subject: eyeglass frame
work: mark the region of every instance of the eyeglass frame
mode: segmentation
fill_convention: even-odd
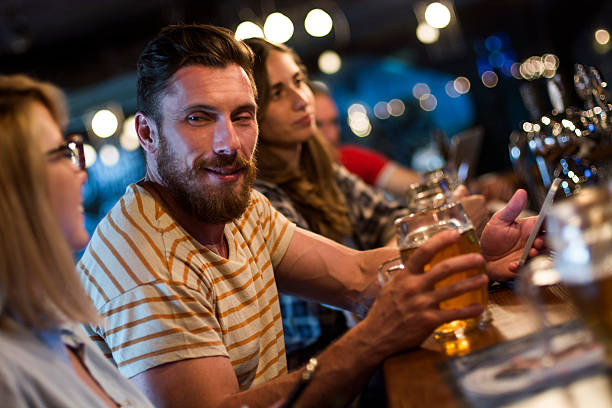
[[[57,147],[46,152],[45,155],[49,157],[61,153],[69,152],[71,161],[72,163],[78,170],[83,171],[86,169],[85,154],[84,155],[83,138],[77,134],[73,134],[68,137],[64,143]],[[69,158],[67,156],[63,155],[61,157]]]

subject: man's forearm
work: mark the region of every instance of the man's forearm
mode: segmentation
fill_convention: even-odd
[[[277,283],[280,291],[291,294],[307,297],[314,300],[342,308],[352,310],[360,303],[362,294],[366,290],[371,289],[376,280],[376,272],[379,264],[386,260],[399,255],[397,248],[383,248],[367,251],[357,251],[343,246],[320,236],[304,230],[298,229],[294,235],[291,245],[276,272]],[[303,250],[308,247],[308,251]]]
[[[312,381],[302,395],[299,400],[301,406],[345,406],[352,401],[363,388],[374,372],[378,364],[384,357],[382,353],[371,334],[367,334],[363,321],[316,357],[318,361],[317,370]],[[222,407],[233,407],[244,405],[251,407],[267,407],[280,400],[286,398],[291,390],[296,384],[303,369],[294,372],[245,391],[229,396],[223,400]]]

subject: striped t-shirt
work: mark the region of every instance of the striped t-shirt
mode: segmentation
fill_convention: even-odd
[[[243,216],[225,226],[224,234],[229,245],[229,260],[219,256],[203,246],[178,225],[144,188],[135,184],[128,186],[125,194],[98,226],[77,267],[87,291],[105,321],[103,327],[87,327],[88,333],[108,357],[112,358],[125,376],[131,377],[155,366],[184,359],[212,356],[228,356],[242,390],[286,373],[286,361],[278,295],[273,271],[283,257],[296,226],[273,208],[265,197],[256,191],[251,192],[251,201]]]

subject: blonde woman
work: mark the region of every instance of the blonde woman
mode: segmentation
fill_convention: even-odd
[[[82,407],[151,406],[147,399],[115,369],[84,334],[78,324],[96,322],[100,319],[85,292],[75,271],[71,253],[85,247],[89,237],[83,226],[82,200],[80,191],[87,178],[81,141],[77,136],[64,141],[61,131],[67,120],[64,100],[60,91],[50,84],[38,82],[22,75],[0,76],[0,226],[0,357],[0,394],[3,406],[20,407]]]

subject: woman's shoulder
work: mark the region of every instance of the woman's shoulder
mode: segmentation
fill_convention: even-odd
[[[268,200],[273,205],[281,203],[287,203],[290,199],[288,194],[278,185],[274,183],[265,180],[257,179],[253,187],[257,191],[265,196]]]

